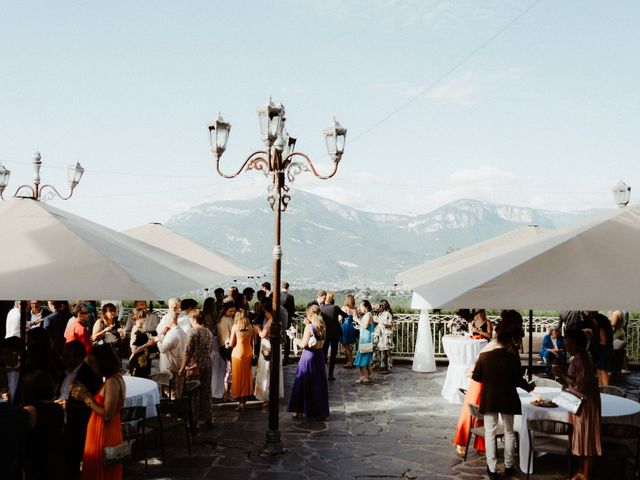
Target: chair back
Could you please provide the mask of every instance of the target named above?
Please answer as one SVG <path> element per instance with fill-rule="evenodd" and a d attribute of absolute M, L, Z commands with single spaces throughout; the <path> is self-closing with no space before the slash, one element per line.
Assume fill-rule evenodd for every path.
<path fill-rule="evenodd" d="M 468 404 L 470 417 L 481 420 L 485 417 L 479 411 L 479 405 L 471 403 Z"/>
<path fill-rule="evenodd" d="M 120 411 L 120 415 L 121 423 L 126 423 L 138 421 L 144 421 L 146 417 L 146 407 L 142 406 L 134 406 L 132 407 L 123 407 Z"/>
<path fill-rule="evenodd" d="M 167 399 L 160 400 L 162 401 L 158 404 L 156 404 L 156 408 L 158 416 L 164 416 L 179 417 L 187 420 L 189 410 L 190 400 L 188 397 L 171 400 Z"/>
<path fill-rule="evenodd" d="M 626 397 L 626 392 L 623 388 L 612 385 L 608 385 L 606 386 L 599 386 L 599 389 L 600 393 L 610 394 L 613 395 L 621 397 Z"/>
<path fill-rule="evenodd" d="M 601 423 L 601 437 L 605 437 L 615 439 L 625 439 L 640 440 L 640 427 L 629 424 L 607 423 Z"/>
<path fill-rule="evenodd" d="M 534 419 L 528 420 L 527 424 L 529 432 L 537 432 L 549 435 L 561 435 L 570 437 L 573 432 L 573 427 L 570 423 L 556 420 L 544 419 Z"/>
<path fill-rule="evenodd" d="M 156 373 L 150 375 L 149 378 L 154 381 L 160 385 L 168 387 L 170 386 L 170 382 L 173 376 L 172 372 L 168 371 L 164 371 Z"/>

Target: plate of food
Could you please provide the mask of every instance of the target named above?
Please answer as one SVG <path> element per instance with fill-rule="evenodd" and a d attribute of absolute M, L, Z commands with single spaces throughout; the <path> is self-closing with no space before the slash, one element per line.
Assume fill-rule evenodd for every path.
<path fill-rule="evenodd" d="M 536 406 L 546 408 L 555 408 L 559 406 L 551 400 L 547 399 L 537 399 L 531 401 L 530 404 Z"/>

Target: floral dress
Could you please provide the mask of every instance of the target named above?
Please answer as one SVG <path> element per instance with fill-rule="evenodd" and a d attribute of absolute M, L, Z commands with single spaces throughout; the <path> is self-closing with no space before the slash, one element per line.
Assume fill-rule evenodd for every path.
<path fill-rule="evenodd" d="M 186 356 L 192 359 L 190 363 L 198 366 L 198 379 L 201 383 L 200 388 L 196 390 L 195 400 L 196 414 L 199 423 L 206 423 L 211 421 L 211 393 L 212 361 L 211 354 L 213 346 L 213 336 L 210 330 L 205 327 L 199 325 L 189 331 L 188 335 L 186 351 Z"/>
<path fill-rule="evenodd" d="M 378 324 L 376 328 L 377 334 L 377 349 L 381 351 L 393 350 L 394 346 L 393 337 L 393 318 L 391 312 L 383 311 L 378 316 Z"/>

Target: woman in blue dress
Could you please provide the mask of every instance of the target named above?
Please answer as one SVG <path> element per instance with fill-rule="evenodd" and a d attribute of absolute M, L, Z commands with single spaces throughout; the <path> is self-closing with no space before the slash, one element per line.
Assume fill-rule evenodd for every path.
<path fill-rule="evenodd" d="M 342 320 L 342 336 L 341 341 L 345 358 L 345 364 L 344 368 L 353 368 L 353 356 L 352 345 L 356 343 L 356 332 L 354 322 L 354 318 L 358 315 L 355 306 L 355 299 L 353 295 L 350 294 L 346 296 L 344 305 L 342 309 L 347 316 Z"/>
<path fill-rule="evenodd" d="M 360 377 L 357 383 L 364 384 L 371 383 L 372 379 L 373 347 L 373 332 L 375 328 L 372 315 L 372 308 L 371 303 L 367 300 L 362 300 L 359 305 L 358 309 L 361 316 L 358 322 L 359 323 L 360 333 L 358 348 L 358 352 L 352 365 L 359 367 L 360 371 Z"/>
<path fill-rule="evenodd" d="M 293 413 L 293 418 L 300 418 L 303 416 L 324 421 L 329 421 L 328 383 L 323 349 L 326 333 L 325 326 L 321 316 L 319 305 L 310 305 L 307 309 L 305 321 L 305 328 L 301 344 L 303 350 L 298 365 L 288 407 L 288 411 Z"/>

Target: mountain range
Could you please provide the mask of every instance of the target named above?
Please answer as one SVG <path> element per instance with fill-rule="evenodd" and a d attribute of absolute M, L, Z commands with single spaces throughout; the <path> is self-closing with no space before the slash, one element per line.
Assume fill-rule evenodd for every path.
<path fill-rule="evenodd" d="M 296 191 L 287 210 L 282 216 L 282 278 L 297 288 L 324 287 L 334 289 L 358 287 L 388 287 L 394 284 L 395 275 L 404 270 L 443 255 L 449 251 L 462 248 L 525 225 L 536 224 L 546 228 L 556 228 L 594 216 L 603 210 L 590 210 L 571 213 L 495 204 L 471 199 L 454 201 L 425 214 L 415 216 L 366 212 L 302 191 Z M 171 217 L 166 224 L 172 230 L 233 258 L 266 274 L 271 273 L 274 230 L 274 215 L 263 197 L 246 200 L 226 200 L 202 204 Z"/>

